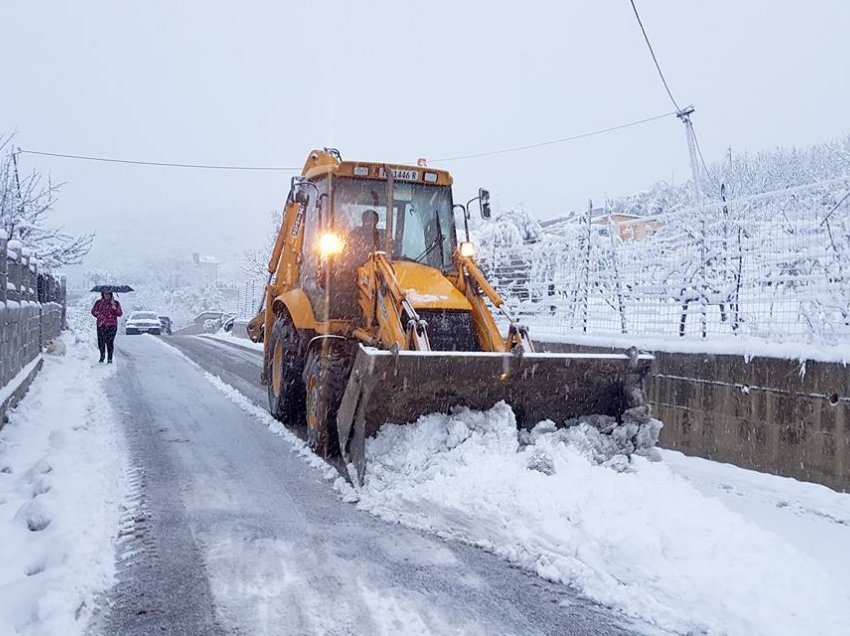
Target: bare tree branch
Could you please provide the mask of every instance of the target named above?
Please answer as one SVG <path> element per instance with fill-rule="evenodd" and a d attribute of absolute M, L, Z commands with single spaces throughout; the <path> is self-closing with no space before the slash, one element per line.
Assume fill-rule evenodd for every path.
<path fill-rule="evenodd" d="M 90 250 L 94 239 L 94 234 L 73 235 L 58 228 L 48 226 L 47 222 L 54 208 L 57 193 L 63 184 L 45 184 L 41 175 L 35 171 L 27 175 L 21 175 L 16 167 L 14 153 L 11 143 L 13 135 L 0 136 L 0 226 L 10 238 L 15 238 L 33 250 L 46 269 L 53 269 L 80 263 Z"/>

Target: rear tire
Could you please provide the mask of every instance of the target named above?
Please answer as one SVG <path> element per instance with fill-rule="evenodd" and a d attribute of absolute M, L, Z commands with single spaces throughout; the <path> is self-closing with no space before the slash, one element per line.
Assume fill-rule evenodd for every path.
<path fill-rule="evenodd" d="M 351 357 L 345 352 L 332 347 L 323 351 L 321 342 L 309 352 L 305 370 L 306 394 L 305 400 L 308 444 L 320 457 L 335 457 L 340 453 L 336 419 L 338 409 L 349 378 L 351 367 Z"/>
<path fill-rule="evenodd" d="M 286 312 L 278 315 L 275 321 L 269 348 L 271 358 L 267 362 L 267 372 L 269 408 L 271 415 L 289 426 L 301 423 L 305 411 L 304 402 L 305 389 L 302 376 L 304 365 L 304 339 Z"/>

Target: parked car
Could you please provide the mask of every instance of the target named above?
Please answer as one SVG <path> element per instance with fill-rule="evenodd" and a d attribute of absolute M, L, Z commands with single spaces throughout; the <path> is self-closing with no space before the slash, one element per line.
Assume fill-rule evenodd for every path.
<path fill-rule="evenodd" d="M 159 318 L 162 333 L 168 335 L 172 335 L 172 323 L 170 317 L 161 315 Z"/>
<path fill-rule="evenodd" d="M 162 332 L 162 328 L 159 317 L 156 312 L 144 311 L 133 311 L 130 315 L 125 324 L 125 333 L 128 335 L 147 333 L 158 335 Z"/>
<path fill-rule="evenodd" d="M 197 325 L 202 326 L 203 330 L 207 332 L 216 332 L 227 321 L 234 315 L 232 314 L 216 310 L 208 310 L 197 315 L 192 321 Z"/>

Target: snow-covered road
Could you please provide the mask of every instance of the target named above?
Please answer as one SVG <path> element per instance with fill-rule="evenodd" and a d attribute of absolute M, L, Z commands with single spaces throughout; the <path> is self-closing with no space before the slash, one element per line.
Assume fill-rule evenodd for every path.
<path fill-rule="evenodd" d="M 294 455 L 292 445 L 231 401 L 190 362 L 163 343 L 167 342 L 261 405 L 266 395 L 257 382 L 258 354 L 201 338 L 156 339 L 144 337 L 120 338 L 116 372 L 107 394 L 125 427 L 131 462 L 136 472 L 137 527 L 132 546 L 124 546 L 118 585 L 109 593 L 94 630 L 109 634 L 181 633 L 298 634 L 464 633 L 473 634 L 605 634 L 629 632 L 636 627 L 611 611 L 581 599 L 568 588 L 541 580 L 480 549 L 380 520 L 342 502 L 321 471 Z"/>

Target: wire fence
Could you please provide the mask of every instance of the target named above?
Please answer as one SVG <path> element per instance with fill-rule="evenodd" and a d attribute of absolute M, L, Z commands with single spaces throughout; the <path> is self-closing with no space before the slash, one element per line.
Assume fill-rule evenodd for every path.
<path fill-rule="evenodd" d="M 850 344 L 850 201 L 844 200 L 850 186 L 850 176 L 727 201 L 724 187 L 716 198 L 699 206 L 650 217 L 631 217 L 592 211 L 558 227 L 558 235 L 533 244 L 508 246 L 482 245 L 479 256 L 482 268 L 510 305 L 541 336 L 558 337 L 572 334 L 605 335 L 623 334 L 698 339 L 719 339 L 747 335 L 775 342 Z"/>
<path fill-rule="evenodd" d="M 265 288 L 265 281 L 256 279 L 241 282 L 236 288 L 236 292 L 229 310 L 237 319 L 248 319 L 252 318 L 257 314 L 262 293 Z"/>

